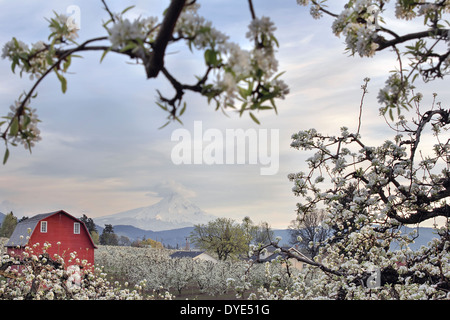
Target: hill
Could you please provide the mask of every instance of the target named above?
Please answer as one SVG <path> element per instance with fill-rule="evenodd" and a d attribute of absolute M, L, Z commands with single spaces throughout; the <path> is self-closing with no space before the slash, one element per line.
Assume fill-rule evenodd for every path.
<path fill-rule="evenodd" d="M 194 228 L 195 227 L 187 227 L 176 229 L 159 231 L 145 230 L 128 225 L 117 225 L 113 226 L 115 235 L 116 234 L 119 236 L 125 236 L 129 238 L 132 242 L 136 240 L 148 239 L 149 238 L 158 241 L 162 243 L 166 246 L 170 246 L 174 248 L 186 248 L 186 242 Z M 288 245 L 289 237 L 288 230 L 281 230 L 274 230 L 274 237 L 280 236 L 282 238 L 281 244 Z M 97 230 L 101 235 L 103 228 L 97 225 Z M 188 246 L 192 249 L 192 243 Z"/>
<path fill-rule="evenodd" d="M 166 246 L 170 246 L 174 248 L 185 248 L 186 244 L 186 240 L 190 235 L 194 228 L 195 227 L 187 227 L 169 230 L 157 231 L 145 230 L 129 225 L 116 225 L 114 228 L 114 232 L 119 236 L 124 236 L 129 237 L 130 241 L 141 240 L 144 238 L 149 238 L 161 242 Z M 436 231 L 432 228 L 422 227 L 418 229 L 418 236 L 410 246 L 413 251 L 418 250 L 422 246 L 426 246 L 432 239 L 437 237 Z M 289 246 L 289 242 L 290 238 L 288 229 L 274 229 L 274 237 L 282 237 L 280 244 L 284 246 Z M 406 234 L 411 232 L 417 228 L 403 227 L 404 228 L 403 232 Z M 97 225 L 97 229 L 101 235 L 103 228 Z M 400 249 L 394 243 L 391 248 L 394 250 Z M 192 250 L 192 245 L 189 246 Z"/>

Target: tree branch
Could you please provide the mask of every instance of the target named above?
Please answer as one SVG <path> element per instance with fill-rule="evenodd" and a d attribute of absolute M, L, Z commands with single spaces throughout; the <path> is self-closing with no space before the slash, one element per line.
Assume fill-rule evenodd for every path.
<path fill-rule="evenodd" d="M 342 276 L 344 275 L 340 272 L 335 270 L 333 270 L 320 263 L 316 262 L 312 260 L 294 253 L 289 250 L 279 246 L 277 242 L 271 242 L 270 246 L 271 245 L 287 255 L 289 258 L 293 258 L 297 260 L 298 261 L 306 263 L 315 267 L 317 267 L 324 272 L 338 276 Z"/>
<path fill-rule="evenodd" d="M 253 20 L 256 19 L 256 16 L 252 0 L 248 0 L 250 12 Z"/>
<path fill-rule="evenodd" d="M 45 73 L 37 80 L 25 97 L 17 109 L 13 119 L 16 117 L 20 117 L 23 114 L 25 106 L 28 100 L 29 100 L 40 83 L 46 76 L 58 66 L 60 65 L 60 63 L 72 54 L 76 52 L 86 50 L 90 50 L 95 49 L 91 48 L 86 49 L 86 45 L 92 42 L 97 41 L 106 40 L 108 37 L 100 37 L 98 38 L 94 38 L 86 41 L 78 47 L 72 49 L 59 52 L 59 57 L 57 61 L 47 69 Z M 1 136 L 2 139 L 6 140 L 7 134 L 12 124 L 12 119 Z M 94 48 L 97 50 L 102 50 L 98 48 Z M 101 47 L 103 51 L 105 47 Z"/>
<path fill-rule="evenodd" d="M 414 156 L 418 146 L 420 142 L 422 132 L 426 124 L 431 120 L 434 115 L 439 114 L 441 117 L 441 122 L 444 124 L 450 124 L 450 110 L 446 110 L 441 109 L 437 110 L 431 110 L 424 113 L 420 120 L 418 127 L 415 132 L 415 139 L 413 145 L 412 143 L 410 159 L 413 163 Z"/>
<path fill-rule="evenodd" d="M 150 55 L 147 61 L 144 62 L 146 68 L 147 78 L 156 78 L 164 66 L 164 61 L 165 51 L 169 41 L 172 39 L 172 35 L 177 21 L 185 5 L 186 0 L 172 0 L 161 26 L 160 30 L 152 46 L 153 50 Z"/>
<path fill-rule="evenodd" d="M 104 6 L 106 11 L 107 11 L 110 16 L 112 21 L 115 22 L 115 18 L 113 14 L 110 10 L 105 1 L 106 0 L 101 0 Z"/>
<path fill-rule="evenodd" d="M 401 43 L 411 40 L 418 39 L 435 36 L 447 36 L 449 29 L 435 29 L 433 30 L 429 30 L 420 32 L 412 33 L 401 36 L 397 36 L 391 40 L 387 40 L 383 37 L 379 36 L 374 42 L 378 44 L 379 46 L 376 51 L 381 51 L 387 48 L 395 45 Z"/>

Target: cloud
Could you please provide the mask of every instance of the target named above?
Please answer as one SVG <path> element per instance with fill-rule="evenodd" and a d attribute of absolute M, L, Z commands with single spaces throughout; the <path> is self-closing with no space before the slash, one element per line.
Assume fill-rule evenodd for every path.
<path fill-rule="evenodd" d="M 179 194 L 186 198 L 191 198 L 197 195 L 196 194 L 193 190 L 189 189 L 180 183 L 175 181 L 171 179 L 160 182 L 153 187 L 154 191 L 147 194 L 150 196 L 166 197 L 174 194 L 175 193 Z"/>
<path fill-rule="evenodd" d="M 38 87 L 39 96 L 33 101 L 42 122 L 40 126 L 43 139 L 33 150 L 32 156 L 22 148 L 11 149 L 11 156 L 0 177 L 0 211 L 5 213 L 9 209 L 29 215 L 57 209 L 66 209 L 78 216 L 84 210 L 92 217 L 114 213 L 149 205 L 158 198 L 177 193 L 190 198 L 194 197 L 197 205 L 214 215 L 238 218 L 248 214 L 254 221 L 267 221 L 274 227 L 284 227 L 294 218 L 297 199 L 291 191 L 292 185 L 286 177 L 288 173 L 304 170 L 308 153 L 290 148 L 291 134 L 312 127 L 325 134 L 338 134 L 341 126 L 348 126 L 351 130 L 357 127 L 362 78 L 372 77 L 364 105 L 362 135 L 367 143 L 367 137 L 379 139 L 384 138 L 384 120 L 378 116 L 377 92 L 383 86 L 389 71 L 396 66 L 396 56 L 392 52 L 378 53 L 374 60 L 345 56 L 343 40 L 334 36 L 330 30 L 332 19 L 316 21 L 309 15 L 309 10 L 290 1 L 280 4 L 273 1 L 261 1 L 254 5 L 258 16 L 270 16 L 277 26 L 279 71 L 286 71 L 282 78 L 289 84 L 291 92 L 285 100 L 277 101 L 278 115 L 268 111 L 256 114 L 262 123 L 258 128 L 248 116 L 227 110 L 228 117 L 214 110 L 215 105 L 208 105 L 206 99 L 197 94 L 186 93 L 187 110 L 182 118 L 184 126 L 175 123 L 158 131 L 168 115 L 155 105 L 156 89 L 169 96 L 174 93 L 170 84 L 162 79 L 146 80 L 142 65 L 129 65 L 127 57 L 109 53 L 100 65 L 101 52 L 85 52 L 82 59 L 74 59 L 68 75 L 68 91 L 62 95 L 58 80 L 53 74 Z M 260 165 L 176 165 L 170 160 L 171 150 L 176 143 L 170 140 L 173 130 L 182 127 L 192 131 L 193 122 L 202 120 L 204 130 L 211 129 L 279 129 L 280 169 L 276 176 L 260 176 Z M 30 44 L 48 38 L 48 24 L 43 17 L 53 17 L 52 10 L 62 13 L 75 2 L 67 0 L 46 3 L 0 0 L 2 11 L 0 22 L 0 47 L 14 36 Z M 202 3 L 201 12 L 216 27 L 230 36 L 230 40 L 247 47 L 251 42 L 244 37 L 250 18 L 247 4 L 237 1 L 212 0 Z M 185 46 L 177 45 L 169 48 L 165 63 L 169 71 L 187 83 L 195 83 L 194 75 L 203 74 L 205 67 L 201 52 L 190 53 Z M 27 78 L 12 74 L 10 61 L 0 59 L 0 111 L 3 116 L 21 92 L 30 88 L 32 84 Z M 107 34 L 100 21 L 109 17 L 100 2 L 80 0 L 74 3 L 81 8 L 80 41 Z M 113 12 L 119 12 L 129 5 L 136 4 L 135 8 L 127 13 L 128 17 L 161 15 L 168 1 L 125 0 L 107 3 Z M 447 82 L 435 82 L 427 90 L 436 90 L 444 102 L 448 97 Z M 343 9 L 339 1 L 330 5 L 330 10 L 338 12 Z M 433 97 L 425 91 L 423 97 Z"/>
<path fill-rule="evenodd" d="M 15 208 L 17 208 L 17 204 L 14 203 L 8 200 L 4 200 L 0 202 L 0 213 L 2 213 L 6 214 L 12 211 L 13 211 L 14 215 L 17 216 L 17 211 L 16 213 Z"/>

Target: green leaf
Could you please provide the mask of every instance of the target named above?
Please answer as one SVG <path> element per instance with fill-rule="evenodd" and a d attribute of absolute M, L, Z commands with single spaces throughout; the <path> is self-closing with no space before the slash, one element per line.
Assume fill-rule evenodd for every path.
<path fill-rule="evenodd" d="M 53 63 L 53 57 L 51 53 L 50 55 L 50 51 L 46 56 L 46 60 L 49 65 L 52 65 Z"/>
<path fill-rule="evenodd" d="M 210 49 L 207 49 L 204 54 L 206 64 L 209 66 L 216 66 L 218 65 L 217 54 L 216 52 Z"/>
<path fill-rule="evenodd" d="M 254 81 L 248 81 L 249 86 L 248 84 L 247 94 L 250 95 L 253 93 L 254 83 Z"/>
<path fill-rule="evenodd" d="M 258 119 L 253 115 L 254 114 L 250 112 L 250 114 L 249 112 L 250 116 L 254 122 L 258 124 L 259 126 L 260 124 L 260 123 Z"/>
<path fill-rule="evenodd" d="M 277 107 L 276 106 L 275 102 L 273 98 L 270 99 L 271 105 L 272 105 L 274 110 L 277 115 L 278 115 Z"/>
<path fill-rule="evenodd" d="M 135 5 L 131 5 L 133 6 L 130 6 L 124 9 L 121 13 L 122 15 L 128 11 L 129 10 L 135 7 Z"/>
<path fill-rule="evenodd" d="M 61 89 L 63 93 L 65 93 L 67 89 L 67 80 L 60 74 L 55 70 L 55 72 L 58 78 L 61 83 Z"/>
<path fill-rule="evenodd" d="M 238 86 L 239 95 L 244 99 L 246 99 L 248 97 L 248 93 L 246 89 L 243 88 Z"/>
<path fill-rule="evenodd" d="M 246 107 L 248 103 L 249 102 L 244 102 L 241 107 L 241 109 L 239 112 L 241 117 L 242 115 L 246 109 Z"/>
<path fill-rule="evenodd" d="M 285 73 L 287 71 L 283 71 L 281 72 L 275 76 L 273 80 L 276 80 L 277 79 Z"/>
<path fill-rule="evenodd" d="M 65 61 L 63 65 L 63 72 L 66 72 L 70 66 L 71 62 L 71 56 L 68 56 Z"/>
<path fill-rule="evenodd" d="M 23 115 L 24 119 L 23 128 L 22 128 L 24 131 L 31 122 L 31 118 L 27 115 L 25 115 L 27 114 Z"/>
<path fill-rule="evenodd" d="M 122 53 L 132 49 L 136 48 L 137 44 L 133 42 L 129 42 L 124 48 L 120 49 L 121 54 Z"/>
<path fill-rule="evenodd" d="M 179 114 L 179 116 L 182 116 L 184 113 L 186 109 L 187 104 L 186 103 L 185 101 L 183 107 L 181 110 Z"/>
<path fill-rule="evenodd" d="M 257 79 L 261 79 L 264 74 L 264 71 L 262 69 L 258 68 L 256 72 L 256 75 Z"/>
<path fill-rule="evenodd" d="M 6 149 L 3 160 L 3 165 L 5 165 L 9 157 L 9 155 L 10 153 L 8 148 L 6 148 Z"/>
<path fill-rule="evenodd" d="M 175 116 L 174 119 L 182 125 L 183 125 L 183 123 L 179 118 Z"/>
<path fill-rule="evenodd" d="M 100 62 L 101 63 L 105 57 L 107 53 L 109 53 L 111 50 L 111 48 L 108 48 L 108 49 L 104 51 L 101 57 Z"/>
<path fill-rule="evenodd" d="M 169 121 L 165 123 L 165 124 L 158 128 L 158 129 L 162 129 L 171 123 L 170 119 Z"/>
<path fill-rule="evenodd" d="M 277 39 L 274 35 L 271 35 L 270 39 L 274 42 L 275 42 L 276 46 L 279 47 L 279 43 Z"/>
<path fill-rule="evenodd" d="M 167 107 L 164 105 L 160 103 L 156 102 L 156 103 L 159 107 L 165 111 L 168 111 Z"/>
<path fill-rule="evenodd" d="M 10 128 L 10 132 L 8 133 L 12 136 L 16 136 L 18 134 L 19 128 L 19 122 L 17 117 L 14 117 L 13 121 L 12 122 Z"/>
<path fill-rule="evenodd" d="M 209 49 L 204 52 L 204 56 L 206 64 L 209 65 L 211 64 L 212 56 L 211 58 L 212 54 L 212 50 Z"/>
<path fill-rule="evenodd" d="M 67 80 L 62 76 L 60 77 L 61 85 L 61 89 L 63 93 L 65 93 L 67 89 Z"/>

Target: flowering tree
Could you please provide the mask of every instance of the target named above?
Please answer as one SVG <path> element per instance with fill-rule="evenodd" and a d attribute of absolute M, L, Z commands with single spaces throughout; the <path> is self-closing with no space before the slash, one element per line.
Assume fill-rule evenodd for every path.
<path fill-rule="evenodd" d="M 286 298 L 369 299 L 450 299 L 450 208 L 448 201 L 450 194 L 450 139 L 446 135 L 450 122 L 450 111 L 435 100 L 425 111 L 421 109 L 422 94 L 413 92 L 415 79 L 420 75 L 426 83 L 436 78 L 442 78 L 449 72 L 450 32 L 444 27 L 445 15 L 450 9 L 450 1 L 395 1 L 395 17 L 407 20 L 422 19 L 425 31 L 401 35 L 383 25 L 388 1 L 349 0 L 340 14 L 329 12 L 325 1 L 298 0 L 299 5 L 310 5 L 313 17 L 320 18 L 325 14 L 334 18 L 332 28 L 336 35 L 344 35 L 348 51 L 363 57 L 372 57 L 379 51 L 390 48 L 395 52 L 400 66 L 386 81 L 386 87 L 380 90 L 378 97 L 381 114 L 397 120 L 392 124 L 385 118 L 395 137 L 378 146 L 368 145 L 360 134 L 361 120 L 355 131 L 343 126 L 339 135 L 323 134 L 314 129 L 302 130 L 292 135 L 291 148 L 313 153 L 307 160 L 309 171 L 290 174 L 287 178 L 294 183 L 292 191 L 303 200 L 297 204 L 298 220 L 304 221 L 321 208 L 329 213 L 322 225 L 331 231 L 332 237 L 322 242 L 318 256 L 310 259 L 279 247 L 287 256 L 313 266 L 314 275 L 300 274 L 291 290 L 284 291 L 274 287 L 260 290 L 258 297 L 275 299 Z M 417 225 L 441 217 L 441 224 L 436 226 L 437 238 L 419 250 L 413 251 L 407 246 L 417 237 L 417 233 L 405 234 L 401 232 L 402 225 Z M 369 80 L 366 78 L 362 87 L 363 93 L 360 107 L 361 111 Z M 405 109 L 414 111 L 413 119 L 407 122 Z M 402 62 L 405 56 L 410 61 L 409 68 Z M 278 246 L 276 241 L 269 245 Z"/>
<path fill-rule="evenodd" d="M 438 108 L 418 114 L 415 123 L 411 125 L 402 116 L 395 129 L 396 134 L 393 140 L 386 140 L 379 148 L 366 145 L 358 133 L 350 133 L 347 128 L 342 128 L 339 136 L 324 135 L 313 129 L 299 132 L 292 136 L 291 147 L 301 150 L 315 150 L 314 155 L 308 159 L 309 172 L 301 172 L 289 175 L 289 179 L 294 183 L 293 192 L 306 200 L 298 205 L 298 212 L 301 217 L 309 214 L 321 204 L 330 213 L 325 223 L 334 233 L 321 250 L 321 257 L 312 264 L 337 278 L 342 286 L 334 289 L 334 298 L 346 298 L 368 294 L 376 297 L 413 298 L 420 290 L 424 290 L 422 298 L 449 298 L 450 272 L 450 237 L 449 226 L 450 208 L 446 200 L 450 195 L 449 152 L 449 139 L 441 140 L 439 132 L 448 127 L 450 120 L 450 111 Z M 400 227 L 405 224 L 416 224 L 442 216 L 446 221 L 438 231 L 439 238 L 416 253 L 407 248 L 417 235 L 403 235 Z M 437 142 L 429 151 L 420 145 L 426 125 L 432 126 Z M 379 271 L 378 278 L 382 290 L 377 291 L 366 284 L 375 269 Z"/>
<path fill-rule="evenodd" d="M 411 29 L 415 30 L 418 26 L 423 25 L 423 31 L 401 34 L 392 27 L 384 22 L 387 15 L 393 11 L 388 9 L 390 1 L 382 0 L 348 0 L 340 14 L 332 12 L 327 7 L 327 0 L 318 1 L 314 0 L 297 0 L 298 4 L 310 7 L 311 15 L 318 20 L 325 15 L 333 18 L 332 31 L 337 36 L 345 36 L 346 49 L 353 55 L 357 54 L 362 57 L 372 57 L 379 51 L 390 49 L 396 54 L 399 64 L 398 69 L 393 72 L 386 81 L 386 86 L 379 91 L 378 100 L 383 107 L 384 112 L 389 111 L 389 115 L 393 118 L 393 111 L 411 107 L 411 97 L 414 87 L 413 83 L 420 76 L 426 81 L 444 77 L 450 70 L 450 31 L 446 15 L 450 10 L 450 2 L 441 0 L 421 1 L 397 0 L 391 5 L 395 7 L 395 18 L 409 22 Z M 404 61 L 409 61 L 408 65 Z"/>
<path fill-rule="evenodd" d="M 113 285 L 106 278 L 106 274 L 100 269 L 89 265 L 86 260 L 80 261 L 77 257 L 76 252 L 71 252 L 67 259 L 57 255 L 50 257 L 46 250 L 51 244 L 45 243 L 43 252 L 38 254 L 34 252 L 35 247 L 26 247 L 22 257 L 5 255 L 0 256 L 0 300 L 87 300 L 91 299 L 98 300 L 140 300 L 144 298 L 138 290 L 142 289 L 141 283 L 137 285 L 135 289 L 122 288 L 117 284 Z M 145 298 L 156 298 L 153 296 Z"/>
<path fill-rule="evenodd" d="M 253 45 L 253 50 L 244 50 L 237 44 L 230 41 L 228 36 L 213 27 L 211 22 L 198 14 L 199 4 L 194 0 L 172 0 L 160 23 L 157 17 L 140 17 L 132 21 L 126 18 L 126 12 L 133 7 L 127 8 L 118 14 L 111 12 L 104 0 L 101 0 L 110 18 L 104 25 L 106 35 L 97 37 L 78 43 L 77 25 L 65 15 L 59 14 L 49 20 L 50 34 L 47 42 L 38 41 L 30 46 L 15 37 L 3 46 L 2 58 L 11 60 L 11 71 L 20 70 L 20 76 L 27 74 L 35 82 L 31 89 L 20 95 L 10 108 L 11 110 L 0 124 L 0 135 L 6 146 L 3 163 L 7 161 L 9 154 L 9 146 L 24 145 L 29 151 L 40 138 L 37 110 L 31 107 L 31 99 L 36 97 L 36 89 L 43 80 L 53 72 L 59 80 L 63 94 L 67 89 L 67 81 L 63 74 L 68 72 L 73 58 L 85 51 L 98 51 L 103 52 L 101 60 L 110 52 L 127 56 L 141 64 L 145 69 L 147 78 L 155 78 L 162 74 L 171 84 L 175 92 L 172 97 L 166 97 L 159 92 L 158 106 L 168 112 L 168 124 L 173 120 L 178 120 L 187 107 L 182 97 L 186 91 L 196 92 L 207 98 L 209 103 L 215 101 L 216 109 L 235 108 L 242 114 L 248 111 L 253 121 L 260 123 L 254 114 L 254 110 L 276 109 L 275 99 L 284 97 L 289 91 L 287 86 L 279 77 L 278 64 L 274 54 L 278 45 L 274 32 L 275 27 L 268 17 L 257 18 L 252 2 L 248 0 L 251 16 L 251 22 L 246 36 Z M 203 51 L 206 68 L 204 73 L 196 76 L 196 82 L 192 84 L 181 83 L 171 73 L 169 67 L 163 62 L 168 47 L 182 41 L 192 50 Z"/>

